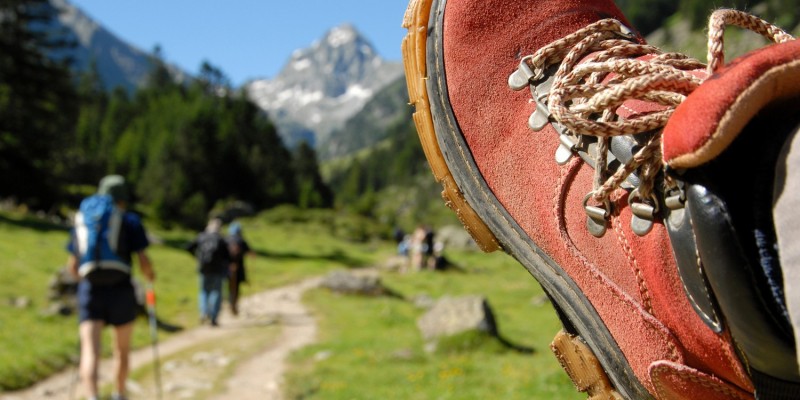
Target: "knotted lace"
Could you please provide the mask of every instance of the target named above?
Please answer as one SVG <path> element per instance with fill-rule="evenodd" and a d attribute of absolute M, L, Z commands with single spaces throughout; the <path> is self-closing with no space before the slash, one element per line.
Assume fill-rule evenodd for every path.
<path fill-rule="evenodd" d="M 634 35 L 618 21 L 611 19 L 601 20 L 544 47 L 522 60 L 533 73 L 531 80 L 541 79 L 547 67 L 560 63 L 547 98 L 547 106 L 553 119 L 579 138 L 583 135 L 597 137 L 595 181 L 591 197 L 600 204 L 607 203 L 611 193 L 621 185 L 631 173 L 637 171 L 640 182 L 638 197 L 644 201 L 653 198 L 656 177 L 663 167 L 661 152 L 661 130 L 680 103 L 708 77 L 724 64 L 723 35 L 725 28 L 730 25 L 737 26 L 753 31 L 776 43 L 794 40 L 792 36 L 779 28 L 755 16 L 735 10 L 724 9 L 713 12 L 709 24 L 707 65 L 681 54 L 663 52 L 655 47 L 640 43 Z M 606 169 L 610 138 L 614 136 L 650 134 L 629 163 L 621 165 L 610 177 Z M 630 100 L 639 100 L 656 105 L 655 111 L 638 114 L 634 112 L 623 118 L 618 113 Z"/>

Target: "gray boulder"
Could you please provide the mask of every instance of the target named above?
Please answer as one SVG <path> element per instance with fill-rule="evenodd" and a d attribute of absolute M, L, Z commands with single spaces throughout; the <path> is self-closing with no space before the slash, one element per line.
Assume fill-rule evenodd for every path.
<path fill-rule="evenodd" d="M 382 285 L 380 278 L 377 274 L 359 274 L 347 271 L 333 271 L 324 278 L 321 285 L 330 290 L 338 293 L 371 296 L 394 295 L 392 291 Z"/>
<path fill-rule="evenodd" d="M 68 270 L 66 266 L 63 266 L 55 271 L 48 284 L 48 298 L 50 302 L 45 311 L 45 315 L 63 315 L 65 316 L 73 314 L 77 307 L 77 301 L 76 294 L 78 280 Z"/>
<path fill-rule="evenodd" d="M 497 337 L 497 326 L 493 312 L 486 299 L 480 296 L 464 296 L 462 297 L 444 297 L 437 301 L 434 306 L 417 321 L 417 325 L 421 332 L 424 339 L 429 340 L 458 334 L 470 331 L 484 332 Z"/>
<path fill-rule="evenodd" d="M 441 243 L 446 248 L 464 250 L 478 250 L 478 247 L 470 235 L 462 226 L 452 225 L 446 225 L 438 229 L 436 233 L 436 241 Z"/>

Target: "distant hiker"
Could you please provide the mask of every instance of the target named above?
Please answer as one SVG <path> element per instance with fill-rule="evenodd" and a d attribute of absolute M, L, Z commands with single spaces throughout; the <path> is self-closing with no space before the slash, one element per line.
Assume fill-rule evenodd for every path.
<path fill-rule="evenodd" d="M 228 277 L 228 272 L 231 267 L 231 258 L 226 241 L 219 232 L 222 224 L 221 219 L 213 218 L 208 223 L 206 229 L 197 236 L 195 240 L 191 242 L 187 248 L 197 259 L 197 264 L 199 275 L 199 305 L 201 325 L 208 322 L 213 326 L 218 326 L 218 316 L 221 308 L 222 298 L 222 287 L 224 280 Z"/>
<path fill-rule="evenodd" d="M 399 227 L 395 227 L 392 234 L 394 241 L 399 245 L 405 238 L 407 236 L 403 229 Z"/>
<path fill-rule="evenodd" d="M 411 235 L 407 234 L 406 233 L 397 246 L 397 254 L 404 257 L 408 257 L 411 245 Z"/>
<path fill-rule="evenodd" d="M 114 350 L 115 392 L 112 398 L 118 400 L 125 399 L 129 360 L 130 342 L 137 312 L 137 303 L 131 279 L 132 256 L 135 254 L 143 276 L 151 285 L 156 277 L 151 262 L 145 250 L 149 243 L 139 216 L 127 210 L 129 197 L 124 178 L 118 175 L 108 175 L 99 182 L 98 193 L 83 200 L 75 217 L 73 230 L 67 248 L 70 254 L 67 263 L 69 270 L 80 279 L 77 294 L 78 299 L 79 329 L 81 345 L 80 368 L 81 379 L 89 399 L 98 399 L 98 367 L 101 356 L 101 331 L 106 324 L 114 328 Z"/>
<path fill-rule="evenodd" d="M 442 241 L 436 241 L 433 247 L 432 265 L 432 269 L 436 271 L 442 271 L 446 270 L 451 267 L 455 267 L 446 257 L 444 254 L 444 249 L 445 245 Z"/>
<path fill-rule="evenodd" d="M 428 250 L 425 246 L 425 241 L 427 232 L 427 228 L 423 225 L 419 225 L 412 234 L 409 248 L 410 252 L 411 271 L 417 271 L 425 267 L 426 263 L 426 255 Z"/>
<path fill-rule="evenodd" d="M 429 227 L 425 227 L 423 243 L 422 249 L 423 253 L 423 262 L 422 267 L 427 269 L 434 270 L 435 268 L 434 245 L 434 238 L 435 234 L 433 230 Z"/>
<path fill-rule="evenodd" d="M 229 276 L 229 301 L 233 315 L 238 315 L 238 300 L 240 293 L 240 287 L 243 282 L 246 282 L 246 272 L 244 262 L 245 256 L 253 254 L 247 241 L 243 238 L 241 225 L 235 221 L 229 226 L 227 242 L 232 261 Z"/>

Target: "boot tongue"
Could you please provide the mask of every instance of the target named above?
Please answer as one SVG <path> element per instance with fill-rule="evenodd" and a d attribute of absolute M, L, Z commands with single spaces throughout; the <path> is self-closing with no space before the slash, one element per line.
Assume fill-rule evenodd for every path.
<path fill-rule="evenodd" d="M 726 150 L 748 123 L 758 112 L 771 103 L 800 95 L 800 80 L 795 78 L 800 75 L 800 41 L 794 41 L 757 50 L 735 60 L 709 78 L 678 107 L 664 129 L 663 142 L 664 161 L 671 167 L 680 169 L 697 167 L 714 159 Z"/>

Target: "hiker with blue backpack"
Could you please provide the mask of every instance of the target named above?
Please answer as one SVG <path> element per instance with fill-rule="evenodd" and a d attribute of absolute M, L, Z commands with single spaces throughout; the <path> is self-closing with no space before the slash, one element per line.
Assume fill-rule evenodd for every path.
<path fill-rule="evenodd" d="M 146 252 L 149 242 L 139 216 L 127 210 L 129 195 L 124 178 L 118 175 L 108 175 L 100 181 L 97 193 L 83 200 L 75 216 L 74 225 L 67 248 L 70 254 L 67 263 L 69 270 L 80 279 L 77 292 L 80 340 L 81 344 L 80 371 L 81 380 L 90 400 L 98 400 L 98 368 L 101 357 L 101 331 L 107 325 L 112 325 L 114 334 L 114 389 L 113 400 L 125 400 L 126 381 L 128 373 L 130 343 L 137 311 L 137 303 L 131 278 L 132 260 L 135 255 L 144 278 L 151 286 L 156 278 L 152 263 Z"/>
<path fill-rule="evenodd" d="M 201 324 L 209 323 L 213 327 L 218 326 L 218 317 L 222 302 L 222 290 L 223 284 L 231 268 L 231 258 L 227 243 L 220 233 L 222 222 L 219 218 L 212 218 L 208 223 L 205 230 L 199 234 L 187 247 L 188 251 L 194 254 L 197 259 L 197 266 L 199 274 L 199 298 L 200 320 Z"/>

